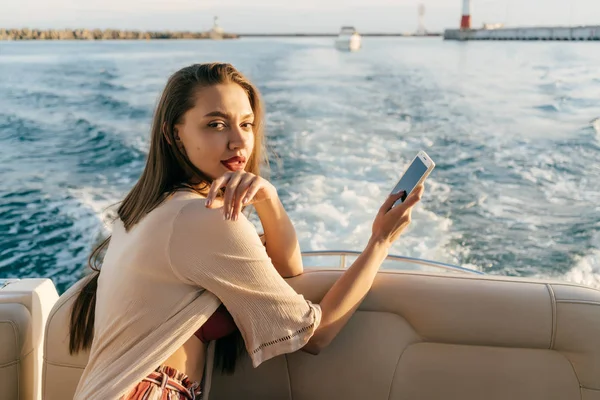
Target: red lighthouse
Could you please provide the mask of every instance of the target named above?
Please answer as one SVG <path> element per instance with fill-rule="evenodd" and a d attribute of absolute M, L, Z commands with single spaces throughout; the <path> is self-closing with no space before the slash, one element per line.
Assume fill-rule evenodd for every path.
<path fill-rule="evenodd" d="M 463 30 L 471 29 L 471 25 L 470 4 L 470 0 L 463 0 L 463 8 L 460 29 Z"/>

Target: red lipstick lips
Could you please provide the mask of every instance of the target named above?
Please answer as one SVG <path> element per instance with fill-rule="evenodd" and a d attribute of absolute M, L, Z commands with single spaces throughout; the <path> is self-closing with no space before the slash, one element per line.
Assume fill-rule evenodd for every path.
<path fill-rule="evenodd" d="M 244 168 L 246 160 L 245 157 L 241 156 L 235 156 L 226 160 L 222 160 L 221 162 L 225 167 L 231 171 L 236 171 L 241 170 Z"/>

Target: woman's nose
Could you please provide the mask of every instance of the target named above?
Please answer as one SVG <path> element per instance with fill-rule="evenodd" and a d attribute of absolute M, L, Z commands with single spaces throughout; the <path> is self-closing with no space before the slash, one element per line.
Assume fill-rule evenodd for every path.
<path fill-rule="evenodd" d="M 241 127 L 234 127 L 232 130 L 229 143 L 229 148 L 232 149 L 244 148 L 247 140 L 248 140 L 249 133 L 244 131 Z"/>

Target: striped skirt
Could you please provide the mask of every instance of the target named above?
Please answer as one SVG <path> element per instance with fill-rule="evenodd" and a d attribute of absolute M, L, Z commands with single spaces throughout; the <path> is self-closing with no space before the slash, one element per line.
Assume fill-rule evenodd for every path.
<path fill-rule="evenodd" d="M 200 384 L 191 382 L 185 374 L 180 372 L 173 368 L 166 366 L 161 366 L 145 378 L 128 394 L 121 398 L 121 400 L 196 400 L 201 398 L 201 392 L 199 389 Z"/>

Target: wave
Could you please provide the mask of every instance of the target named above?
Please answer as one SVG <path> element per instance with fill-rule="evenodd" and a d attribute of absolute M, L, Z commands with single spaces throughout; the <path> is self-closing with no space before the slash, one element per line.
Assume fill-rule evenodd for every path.
<path fill-rule="evenodd" d="M 542 104 L 544 105 L 539 105 L 534 107 L 534 108 L 545 112 L 556 113 L 561 111 L 559 106 L 555 104 Z"/>
<path fill-rule="evenodd" d="M 136 120 L 139 119 L 149 119 L 151 116 L 151 110 L 146 108 L 136 107 L 131 105 L 123 99 L 116 98 L 110 95 L 99 93 L 83 98 L 81 107 L 90 110 L 98 111 L 99 109 L 108 112 L 108 115 L 122 117 Z"/>
<path fill-rule="evenodd" d="M 9 57 L 2 59 L 0 111 L 0 168 L 4 181 L 0 189 L 0 233 L 11 240 L 8 246 L 0 248 L 2 273 L 50 275 L 62 283 L 74 278 L 82 269 L 90 246 L 104 230 L 103 206 L 123 196 L 140 174 L 148 146 L 148 125 L 153 104 L 170 73 L 182 66 L 199 60 L 222 59 L 233 62 L 260 86 L 267 104 L 269 144 L 279 156 L 272 161 L 273 180 L 295 225 L 303 250 L 341 247 L 360 250 L 367 240 L 375 211 L 416 151 L 423 148 L 438 162 L 409 230 L 397 243 L 392 252 L 466 265 L 496 274 L 530 276 L 537 273 L 590 282 L 596 277 L 598 247 L 594 222 L 599 220 L 597 154 L 600 148 L 600 126 L 597 122 L 597 100 L 596 53 L 575 51 L 577 57 L 562 58 L 543 51 L 498 57 L 498 47 L 478 47 L 476 57 L 435 41 L 422 46 L 402 39 L 370 41 L 360 53 L 338 54 L 329 40 L 264 40 L 225 43 L 191 42 L 36 44 L 36 54 L 17 62 Z M 31 51 L 15 43 L 13 53 Z M 8 193 L 23 191 L 21 195 L 3 198 Z"/>
<path fill-rule="evenodd" d="M 18 142 L 32 142 L 38 140 L 42 134 L 41 127 L 38 122 L 29 118 L 20 117 L 13 114 L 8 114 L 0 112 L 0 140 L 7 144 L 17 141 Z M 6 155 L 9 156 L 13 153 L 8 151 L 8 146 L 0 146 L 0 154 L 3 154 L 3 149 L 7 151 Z"/>
<path fill-rule="evenodd" d="M 21 189 L 0 198 L 0 206 L 3 211 L 3 219 L 0 225 L 0 235 L 5 237 L 0 253 L 0 274 L 4 277 L 51 277 L 61 292 L 82 276 L 91 247 L 99 235 L 107 234 L 102 228 L 104 222 L 102 209 L 115 201 L 106 190 L 84 187 L 65 191 L 61 194 L 48 192 L 41 189 Z"/>
<path fill-rule="evenodd" d="M 600 250 L 595 250 L 584 256 L 577 256 L 575 264 L 571 270 L 559 278 L 559 279 L 600 289 Z"/>
<path fill-rule="evenodd" d="M 98 91 L 103 92 L 123 92 L 129 90 L 125 86 L 107 81 L 102 80 L 100 81 L 87 81 L 83 82 L 78 85 L 80 89 L 85 89 Z"/>
<path fill-rule="evenodd" d="M 596 134 L 600 137 L 600 117 L 599 117 L 590 121 L 590 124 L 593 128 Z"/>

